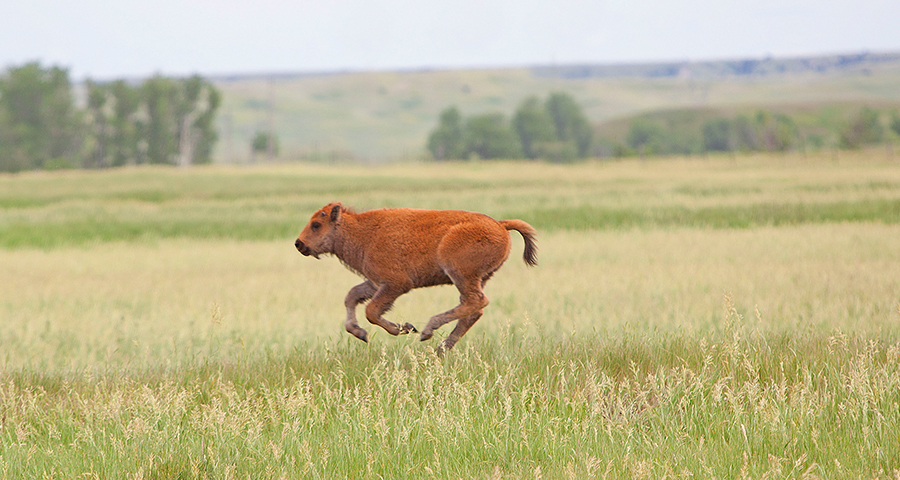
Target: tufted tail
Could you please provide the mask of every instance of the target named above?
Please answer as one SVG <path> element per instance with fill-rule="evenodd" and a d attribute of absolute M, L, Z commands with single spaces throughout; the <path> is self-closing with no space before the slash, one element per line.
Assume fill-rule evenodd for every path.
<path fill-rule="evenodd" d="M 537 251 L 536 242 L 536 232 L 534 228 L 527 223 L 521 220 L 504 220 L 499 223 L 508 230 L 517 230 L 522 236 L 525 243 L 524 253 L 523 257 L 526 264 L 530 266 L 534 266 L 537 265 L 536 255 Z"/>

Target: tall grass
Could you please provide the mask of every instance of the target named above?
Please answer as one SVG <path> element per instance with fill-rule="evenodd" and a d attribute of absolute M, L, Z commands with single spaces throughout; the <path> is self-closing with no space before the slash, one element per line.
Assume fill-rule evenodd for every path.
<path fill-rule="evenodd" d="M 556 339 L 528 336 L 477 337 L 443 360 L 404 341 L 373 347 L 345 341 L 300 347 L 284 357 L 254 353 L 235 358 L 214 358 L 184 367 L 58 377 L 31 372 L 11 374 L 0 388 L 0 405 L 4 420 L 0 433 L 0 474 L 7 478 L 71 477 L 78 473 L 103 478 L 628 478 L 893 477 L 900 463 L 895 434 L 900 426 L 900 344 L 843 334 L 760 335 L 743 327 L 733 308 L 724 317 L 733 326 L 721 335 L 694 337 L 653 333 L 628 335 L 609 340 L 591 336 Z"/>

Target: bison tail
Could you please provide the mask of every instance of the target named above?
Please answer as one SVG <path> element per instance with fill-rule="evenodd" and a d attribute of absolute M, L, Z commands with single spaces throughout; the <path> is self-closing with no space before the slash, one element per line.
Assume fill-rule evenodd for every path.
<path fill-rule="evenodd" d="M 534 266 L 537 265 L 536 255 L 537 251 L 536 242 L 536 232 L 534 228 L 524 221 L 518 220 L 505 220 L 500 222 L 501 226 L 508 230 L 516 230 L 521 234 L 525 242 L 524 255 L 523 255 L 525 263 L 530 266 Z"/>

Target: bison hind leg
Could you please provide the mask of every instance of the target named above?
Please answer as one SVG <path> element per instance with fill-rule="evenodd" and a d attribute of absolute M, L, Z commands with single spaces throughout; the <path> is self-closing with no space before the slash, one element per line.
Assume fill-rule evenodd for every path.
<path fill-rule="evenodd" d="M 450 350 L 458 341 L 474 324 L 483 314 L 483 310 L 479 310 L 479 311 L 467 317 L 459 319 L 455 327 L 448 337 L 446 337 L 436 349 L 436 353 L 440 356 L 445 352 Z"/>
<path fill-rule="evenodd" d="M 461 297 L 461 303 L 456 307 L 446 312 L 431 317 L 420 335 L 420 340 L 425 341 L 432 338 L 434 331 L 438 329 L 442 326 L 454 320 L 458 320 L 457 326 L 448 338 L 455 337 L 450 347 L 470 328 L 481 315 L 484 309 L 489 303 L 486 297 L 481 290 L 479 281 L 476 286 L 470 289 L 460 289 L 467 291 Z"/>

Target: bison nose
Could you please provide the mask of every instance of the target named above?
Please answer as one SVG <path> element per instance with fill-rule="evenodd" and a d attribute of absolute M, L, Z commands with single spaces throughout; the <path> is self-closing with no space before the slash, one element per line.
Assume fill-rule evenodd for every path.
<path fill-rule="evenodd" d="M 299 238 L 295 241 L 295 246 L 299 252 L 305 256 L 307 256 L 311 255 L 311 251 L 309 247 L 310 246 L 305 245 Z"/>

